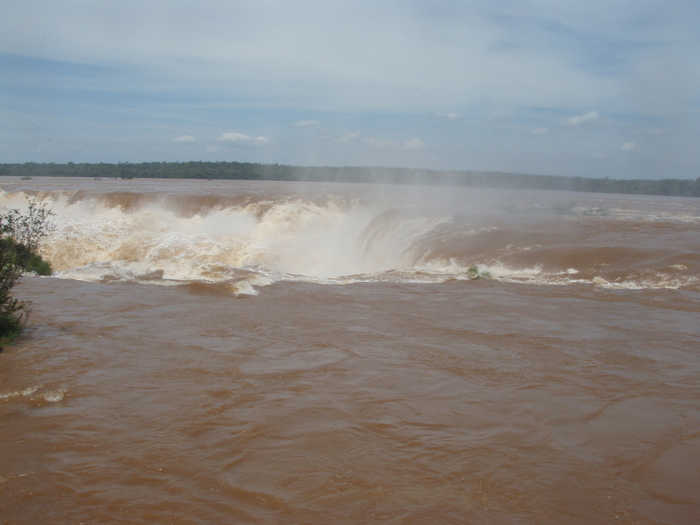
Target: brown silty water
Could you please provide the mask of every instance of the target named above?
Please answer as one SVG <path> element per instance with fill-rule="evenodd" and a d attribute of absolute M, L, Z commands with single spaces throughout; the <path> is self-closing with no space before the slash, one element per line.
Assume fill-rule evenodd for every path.
<path fill-rule="evenodd" d="M 547 524 L 576 523 L 693 524 L 700 514 L 700 202 L 694 199 L 445 188 L 199 181 L 105 181 L 54 179 L 24 181 L 0 179 L 6 206 L 20 207 L 27 194 L 52 206 L 57 227 L 44 252 L 58 270 L 54 278 L 25 277 L 15 294 L 32 302 L 33 313 L 24 335 L 0 354 L 0 523 L 202 523 L 420 523 Z"/>

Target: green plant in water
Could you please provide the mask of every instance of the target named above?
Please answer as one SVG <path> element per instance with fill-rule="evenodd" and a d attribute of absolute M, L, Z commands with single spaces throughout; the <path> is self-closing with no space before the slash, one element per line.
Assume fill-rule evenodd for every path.
<path fill-rule="evenodd" d="M 478 266 L 472 266 L 466 271 L 472 279 L 482 279 L 480 278 L 488 279 L 492 279 L 493 277 L 491 273 L 487 271 L 480 270 Z"/>

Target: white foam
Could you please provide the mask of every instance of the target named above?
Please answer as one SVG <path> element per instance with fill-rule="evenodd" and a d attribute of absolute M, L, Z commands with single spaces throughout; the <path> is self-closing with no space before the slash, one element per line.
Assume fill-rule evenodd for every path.
<path fill-rule="evenodd" d="M 63 400 L 65 394 L 65 390 L 63 389 L 59 389 L 59 390 L 51 392 L 49 392 L 43 395 L 44 399 L 49 402 L 54 403 Z"/>
<path fill-rule="evenodd" d="M 239 282 L 232 283 L 228 285 L 229 289 L 234 292 L 236 296 L 245 295 L 252 296 L 256 296 L 260 294 L 253 286 L 250 282 L 244 281 L 237 281 Z"/>
<path fill-rule="evenodd" d="M 481 277 L 505 282 L 561 285 L 583 283 L 609 288 L 674 288 L 697 285 L 697 277 L 647 273 L 641 278 L 612 283 L 601 277 L 582 279 L 575 268 L 554 272 L 544 271 L 541 266 L 515 267 L 491 259 L 487 263 L 477 255 L 463 258 L 441 259 L 442 243 L 458 239 L 465 244 L 453 248 L 466 254 L 470 236 L 495 231 L 495 226 L 479 227 L 436 210 L 417 207 L 376 208 L 337 198 L 315 201 L 300 199 L 260 200 L 222 208 L 212 208 L 188 217 L 179 216 L 160 198 L 141 199 L 139 207 L 106 206 L 98 198 L 53 194 L 48 196 L 55 212 L 56 231 L 47 242 L 44 256 L 52 263 L 58 277 L 97 282 L 137 281 L 163 285 L 197 282 L 226 284 L 236 295 L 257 295 L 257 288 L 282 280 L 299 280 L 330 284 L 383 281 L 432 283 Z M 612 209 L 612 220 L 648 220 L 649 216 L 635 210 Z M 27 203 L 22 194 L 0 194 L 4 204 L 20 208 Z M 536 243 L 513 248 L 527 252 L 542 246 Z M 653 220 L 669 220 L 670 214 L 653 215 Z M 687 266 L 678 264 L 669 269 L 687 270 Z M 675 220 L 691 220 L 683 215 Z"/>
<path fill-rule="evenodd" d="M 596 277 L 592 279 L 593 284 L 609 289 L 626 289 L 631 290 L 654 289 L 678 289 L 684 287 L 697 287 L 700 283 L 700 279 L 696 277 L 692 276 L 681 278 L 673 277 L 663 274 L 658 274 L 654 277 L 650 277 L 638 279 L 630 279 L 617 282 L 610 282 L 601 277 Z"/>
<path fill-rule="evenodd" d="M 421 255 L 415 242 L 437 227 L 451 220 L 450 216 L 433 216 L 416 213 L 381 216 L 367 209 L 351 207 L 332 199 L 320 204 L 299 199 L 229 208 L 187 218 L 177 216 L 156 201 L 128 213 L 118 207 L 106 208 L 89 199 L 70 204 L 67 198 L 56 201 L 56 231 L 46 247 L 46 256 L 53 264 L 58 276 L 89 281 L 122 280 L 146 280 L 155 275 L 166 281 L 230 282 L 239 269 L 253 269 L 272 279 L 300 277 L 313 280 L 332 280 L 348 275 L 371 274 L 414 266 Z"/>

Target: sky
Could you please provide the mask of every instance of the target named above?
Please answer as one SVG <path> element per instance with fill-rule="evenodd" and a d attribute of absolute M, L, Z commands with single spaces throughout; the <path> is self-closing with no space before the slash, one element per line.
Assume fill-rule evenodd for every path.
<path fill-rule="evenodd" d="M 455 170 L 480 170 L 623 179 L 700 178 L 700 2 L 696 0 L 355 0 L 351 1 L 209 0 L 0 0 L 0 163 L 57 162 L 237 161 L 314 166 L 365 166 Z"/>

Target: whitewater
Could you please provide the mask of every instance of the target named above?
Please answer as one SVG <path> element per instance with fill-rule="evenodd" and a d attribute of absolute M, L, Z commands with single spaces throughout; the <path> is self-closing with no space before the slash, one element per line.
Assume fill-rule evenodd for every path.
<path fill-rule="evenodd" d="M 369 281 L 434 282 L 487 276 L 505 281 L 550 284 L 591 283 L 602 286 L 637 288 L 649 287 L 698 288 L 698 244 L 677 253 L 677 246 L 649 243 L 650 238 L 668 242 L 671 235 L 692 234 L 700 223 L 700 211 L 694 199 L 672 199 L 661 209 L 657 199 L 563 194 L 456 188 L 403 187 L 273 183 L 179 181 L 165 192 L 136 181 L 82 181 L 89 189 L 71 189 L 71 179 L 63 179 L 51 189 L 16 191 L 2 196 L 4 206 L 22 208 L 30 198 L 45 203 L 55 212 L 57 230 L 44 250 L 60 277 L 96 282 L 122 280 L 168 284 L 191 282 L 223 283 L 237 293 L 256 293 L 258 287 L 285 279 L 344 284 Z M 670 230 L 663 236 L 648 235 L 662 228 Z M 605 241 L 611 234 L 619 234 L 613 245 Z"/>

